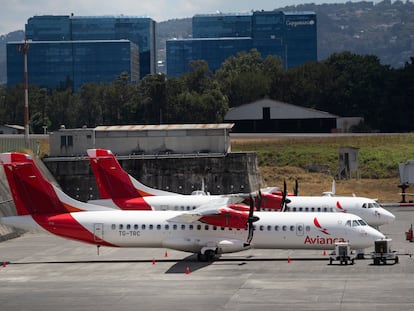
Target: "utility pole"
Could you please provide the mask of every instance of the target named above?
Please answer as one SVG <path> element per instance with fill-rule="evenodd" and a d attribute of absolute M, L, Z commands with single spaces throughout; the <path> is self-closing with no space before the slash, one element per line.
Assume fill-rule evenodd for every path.
<path fill-rule="evenodd" d="M 24 101 L 25 99 L 24 106 L 24 114 L 25 134 L 25 146 L 28 150 L 30 146 L 29 139 L 29 113 L 28 92 L 28 80 L 27 59 L 27 54 L 29 46 L 27 42 L 27 39 L 25 39 L 23 47 L 24 65 Z"/>

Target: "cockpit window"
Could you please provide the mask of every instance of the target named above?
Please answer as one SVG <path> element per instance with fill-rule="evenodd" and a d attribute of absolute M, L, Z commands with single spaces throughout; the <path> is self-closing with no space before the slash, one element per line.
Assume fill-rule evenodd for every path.
<path fill-rule="evenodd" d="M 355 227 L 360 225 L 358 221 L 357 220 L 353 220 L 353 222 L 352 226 Z"/>
<path fill-rule="evenodd" d="M 345 226 L 351 227 L 351 220 L 347 220 L 347 223 L 346 221 Z"/>
<path fill-rule="evenodd" d="M 357 221 L 359 222 L 361 226 L 366 226 L 367 224 L 364 220 L 360 219 Z"/>
<path fill-rule="evenodd" d="M 381 206 L 377 203 L 375 202 L 373 203 L 365 203 L 361 206 L 364 208 L 378 208 Z"/>

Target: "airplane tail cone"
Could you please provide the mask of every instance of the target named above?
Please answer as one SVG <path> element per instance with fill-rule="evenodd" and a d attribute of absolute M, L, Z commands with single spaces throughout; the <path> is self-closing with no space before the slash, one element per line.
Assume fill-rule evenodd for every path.
<path fill-rule="evenodd" d="M 187 265 L 185 272 L 185 274 L 190 274 L 190 269 Z"/>

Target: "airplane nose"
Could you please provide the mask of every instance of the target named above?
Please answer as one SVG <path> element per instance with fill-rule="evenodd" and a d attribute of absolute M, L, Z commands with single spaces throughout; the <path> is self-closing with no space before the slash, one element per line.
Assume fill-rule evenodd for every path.
<path fill-rule="evenodd" d="M 380 217 L 388 223 L 393 222 L 395 219 L 395 215 L 388 211 L 384 209 L 382 209 L 379 213 Z"/>
<path fill-rule="evenodd" d="M 367 233 L 374 241 L 380 239 L 384 239 L 385 237 L 386 236 L 379 231 L 371 227 L 370 226 L 368 231 L 367 229 Z"/>

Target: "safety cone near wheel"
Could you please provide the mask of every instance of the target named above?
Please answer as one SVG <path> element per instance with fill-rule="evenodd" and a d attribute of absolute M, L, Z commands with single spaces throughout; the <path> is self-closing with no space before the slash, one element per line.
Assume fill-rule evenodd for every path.
<path fill-rule="evenodd" d="M 190 274 L 190 269 L 187 265 L 185 272 L 185 274 Z"/>

